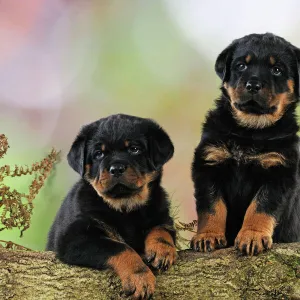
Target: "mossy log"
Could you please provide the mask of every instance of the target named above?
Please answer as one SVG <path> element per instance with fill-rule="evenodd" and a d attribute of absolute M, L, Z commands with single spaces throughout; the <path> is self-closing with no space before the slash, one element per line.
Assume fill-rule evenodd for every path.
<path fill-rule="evenodd" d="M 273 249 L 256 257 L 244 257 L 238 256 L 235 250 L 231 248 L 217 251 L 209 254 L 197 253 L 187 250 L 179 252 L 179 258 L 175 266 L 165 273 L 157 275 L 157 284 L 154 299 L 182 299 L 186 300 L 193 299 L 300 299 L 300 243 L 275 245 Z M 16 251 L 0 249 L 0 300 L 48 300 L 57 299 L 61 300 L 68 299 L 121 299 L 120 293 L 121 289 L 120 283 L 117 277 L 109 271 L 100 271 L 66 265 L 59 262 L 51 252 L 44 252 Z"/>

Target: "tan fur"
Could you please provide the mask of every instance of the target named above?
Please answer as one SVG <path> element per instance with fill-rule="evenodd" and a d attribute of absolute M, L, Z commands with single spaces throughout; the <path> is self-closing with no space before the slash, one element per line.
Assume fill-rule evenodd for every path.
<path fill-rule="evenodd" d="M 149 190 L 147 185 L 145 185 L 139 193 L 133 196 L 126 198 L 119 198 L 117 199 L 106 196 L 97 191 L 99 195 L 103 198 L 104 201 L 108 203 L 110 207 L 118 211 L 123 212 L 129 212 L 133 210 L 146 204 L 148 200 L 149 194 Z"/>
<path fill-rule="evenodd" d="M 269 103 L 270 107 L 275 105 L 277 108 L 274 113 L 270 114 L 257 115 L 253 114 L 249 114 L 241 111 L 236 108 L 234 104 L 239 101 L 239 93 L 243 92 L 243 88 L 239 87 L 235 89 L 227 84 L 229 83 L 224 83 L 224 88 L 226 89 L 229 96 L 233 114 L 234 117 L 241 126 L 252 128 L 257 128 L 257 129 L 271 126 L 281 118 L 285 112 L 287 107 L 293 100 L 292 96 L 294 92 L 294 81 L 290 79 L 286 82 L 289 88 L 289 92 L 279 94 L 274 97 L 273 98 L 270 92 L 270 98 Z"/>
<path fill-rule="evenodd" d="M 275 152 L 270 152 L 261 154 L 246 156 L 246 161 L 256 161 L 265 169 L 267 169 L 274 166 L 280 166 L 280 165 L 284 166 L 286 163 L 286 159 L 282 154 Z"/>
<path fill-rule="evenodd" d="M 204 149 L 204 157 L 205 161 L 207 161 L 206 165 L 216 165 L 221 163 L 231 157 L 231 155 L 226 146 L 225 145 L 221 146 L 216 146 L 210 145 L 212 146 L 206 146 Z"/>
<path fill-rule="evenodd" d="M 235 107 L 233 102 L 231 100 L 231 106 L 233 110 L 233 115 L 240 125 L 251 128 L 261 128 L 268 127 L 272 125 L 282 117 L 285 112 L 287 106 L 290 102 L 290 93 L 282 93 L 273 98 L 270 103 L 270 106 L 276 105 L 277 107 L 276 111 L 272 114 L 266 114 L 260 115 L 248 114 L 239 110 Z"/>
<path fill-rule="evenodd" d="M 233 109 L 234 115 L 235 118 L 241 126 L 252 128 L 257 128 L 257 129 L 261 128 L 268 127 L 275 123 L 279 118 L 277 119 L 270 115 L 269 114 L 261 115 L 248 114 L 237 109 L 233 106 L 232 105 Z"/>
<path fill-rule="evenodd" d="M 140 256 L 133 250 L 128 249 L 108 259 L 107 265 L 114 270 L 116 274 L 120 277 L 122 284 L 124 290 L 128 290 L 135 289 L 134 297 L 138 298 L 139 296 L 144 297 L 145 293 L 152 294 L 154 293 L 155 285 L 155 277 L 148 267 L 144 264 Z"/>
<path fill-rule="evenodd" d="M 128 147 L 129 145 L 129 141 L 125 140 L 124 145 L 125 143 L 125 147 Z"/>
<path fill-rule="evenodd" d="M 226 89 L 231 101 L 232 102 L 236 100 L 237 100 L 238 96 L 237 94 L 237 90 L 232 87 L 228 85 L 228 84 L 227 82 L 225 86 L 225 83 L 224 86 Z"/>
<path fill-rule="evenodd" d="M 105 144 L 103 144 L 101 145 L 101 149 L 103 152 L 107 149 L 106 148 Z"/>
<path fill-rule="evenodd" d="M 257 212 L 257 201 L 253 200 L 247 210 L 245 215 L 243 224 L 241 229 L 235 241 L 237 245 L 241 251 L 244 244 L 248 245 L 247 246 L 247 254 L 253 255 L 255 245 L 256 245 L 258 253 L 263 251 L 264 247 L 263 242 L 268 245 L 268 248 L 271 248 L 272 244 L 272 236 L 276 225 L 276 221 L 274 217 L 263 213 Z M 250 251 L 250 246 L 252 243 L 252 251 Z"/>
<path fill-rule="evenodd" d="M 146 175 L 142 176 L 135 171 L 135 170 L 130 167 L 128 168 L 127 168 L 123 176 L 126 182 L 132 184 L 133 184 L 137 187 L 141 187 L 146 183 L 148 183 L 154 179 L 156 174 L 154 172 L 149 174 L 144 174 Z"/>
<path fill-rule="evenodd" d="M 155 248 L 158 244 L 158 248 L 160 243 L 158 240 L 160 238 L 166 241 L 172 245 L 174 246 L 174 242 L 172 237 L 171 237 L 170 233 L 166 231 L 163 227 L 154 227 L 148 235 L 145 241 L 146 246 L 146 248 L 148 244 L 151 248 Z"/>
<path fill-rule="evenodd" d="M 226 243 L 225 233 L 226 229 L 227 208 L 222 198 L 218 199 L 213 208 L 213 212 L 209 213 L 200 213 L 198 216 L 198 225 L 197 234 L 193 238 L 191 243 L 195 245 L 198 242 L 204 241 L 204 251 L 207 251 L 206 246 L 206 241 L 210 241 L 210 245 L 213 250 L 216 245 L 216 239 L 220 245 L 221 240 Z"/>
<path fill-rule="evenodd" d="M 222 199 L 220 199 L 216 201 L 216 202 L 213 209 L 213 213 L 200 213 L 198 217 L 198 226 L 197 233 L 225 233 L 226 221 L 227 213 L 227 209 Z"/>
<path fill-rule="evenodd" d="M 265 153 L 251 154 L 256 150 L 252 149 L 248 149 L 247 151 L 243 151 L 239 148 L 233 147 L 230 151 L 226 145 L 220 146 L 215 146 L 211 145 L 204 148 L 204 158 L 207 162 L 206 165 L 216 165 L 225 161 L 225 160 L 230 158 L 238 161 L 242 163 L 257 163 L 261 165 L 265 169 L 276 166 L 286 166 L 286 158 L 283 154 L 276 152 L 269 152 Z"/>
<path fill-rule="evenodd" d="M 122 278 L 126 277 L 135 272 L 139 271 L 139 269 L 147 269 L 144 267 L 146 267 L 141 258 L 134 250 L 128 249 L 108 259 L 107 264 L 110 267 Z"/>
<path fill-rule="evenodd" d="M 92 185 L 95 189 L 97 191 L 101 193 L 102 192 L 109 187 L 110 179 L 111 181 L 111 176 L 108 171 L 104 170 L 100 176 L 99 180 L 98 181 L 95 179 L 91 181 L 90 181 Z"/>
<path fill-rule="evenodd" d="M 252 58 L 250 54 L 248 55 L 247 56 L 245 60 L 247 64 L 251 61 Z"/>
<path fill-rule="evenodd" d="M 96 191 L 103 199 L 105 201 L 114 209 L 122 212 L 124 211 L 129 212 L 136 208 L 144 205 L 148 202 L 149 192 L 148 184 L 156 178 L 157 174 L 155 171 L 149 174 L 142 175 L 138 175 L 133 169 L 129 168 L 125 171 L 124 178 L 127 183 L 132 184 L 136 186 L 136 188 L 141 188 L 141 190 L 136 194 L 126 198 L 112 198 L 105 195 L 105 190 L 109 187 L 111 180 L 111 176 L 107 170 L 104 170 L 101 174 L 99 180 L 89 178 L 89 172 L 90 166 L 86 165 L 86 174 L 85 178 L 89 181 Z"/>
<path fill-rule="evenodd" d="M 294 93 L 294 89 L 295 83 L 292 79 L 288 79 L 290 80 L 287 80 L 287 84 L 289 89 L 289 91 L 292 95 Z"/>
<path fill-rule="evenodd" d="M 155 258 L 152 263 L 154 267 L 158 265 L 159 261 L 164 260 L 164 265 L 171 265 L 175 262 L 176 258 L 176 250 L 172 236 L 162 227 L 154 227 L 151 231 L 146 238 L 145 243 L 145 253 L 146 257 L 150 257 L 155 254 Z M 161 242 L 165 240 L 165 243 Z"/>
<path fill-rule="evenodd" d="M 270 63 L 272 66 L 275 65 L 276 61 L 274 57 L 270 56 Z"/>

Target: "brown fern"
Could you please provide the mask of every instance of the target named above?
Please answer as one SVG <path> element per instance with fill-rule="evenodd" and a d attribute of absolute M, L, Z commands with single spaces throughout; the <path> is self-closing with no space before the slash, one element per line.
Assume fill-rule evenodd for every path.
<path fill-rule="evenodd" d="M 184 223 L 179 221 L 175 223 L 176 229 L 179 231 L 187 231 L 195 233 L 197 232 L 193 229 L 195 228 L 197 224 L 197 220 L 193 220 L 192 222 L 188 223 Z"/>
<path fill-rule="evenodd" d="M 4 158 L 3 157 L 6 153 L 9 147 L 8 141 L 5 135 L 4 134 L 0 134 L 0 158 Z"/>
<path fill-rule="evenodd" d="M 16 250 L 29 251 L 32 250 L 28 248 L 12 242 L 10 241 L 6 241 L 0 240 L 0 248 L 10 249 L 12 250 Z"/>
<path fill-rule="evenodd" d="M 34 163 L 30 166 L 19 166 L 15 165 L 14 167 L 7 165 L 0 167 L 0 211 L 1 209 L 0 221 L 4 227 L 0 228 L 0 231 L 6 229 L 18 228 L 22 235 L 25 230 L 29 228 L 33 206 L 33 201 L 44 184 L 58 158 L 59 153 L 53 149 L 42 161 Z M 4 184 L 3 181 L 5 177 L 19 177 L 25 175 L 32 175 L 33 173 L 35 177 L 30 185 L 28 193 L 22 193 Z M 0 135 L 0 159 L 7 153 L 9 146 L 6 136 L 4 135 Z"/>

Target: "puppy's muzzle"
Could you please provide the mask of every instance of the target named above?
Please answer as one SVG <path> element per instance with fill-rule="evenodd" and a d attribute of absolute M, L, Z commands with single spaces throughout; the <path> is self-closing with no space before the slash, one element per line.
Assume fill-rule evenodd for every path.
<path fill-rule="evenodd" d="M 102 186 L 102 193 L 113 198 L 118 197 L 123 197 L 132 195 L 136 193 L 141 189 L 143 184 L 141 178 L 141 174 L 135 169 L 124 161 L 115 161 L 110 164 L 110 166 L 105 169 L 102 173 L 100 177 L 100 182 Z"/>
<path fill-rule="evenodd" d="M 271 114 L 275 112 L 277 106 L 270 106 L 269 96 L 270 94 L 268 89 L 264 89 L 263 83 L 257 79 L 251 79 L 246 82 L 242 88 L 239 88 L 239 98 L 234 104 L 237 109 L 246 113 L 254 114 L 258 115 L 265 114 Z"/>

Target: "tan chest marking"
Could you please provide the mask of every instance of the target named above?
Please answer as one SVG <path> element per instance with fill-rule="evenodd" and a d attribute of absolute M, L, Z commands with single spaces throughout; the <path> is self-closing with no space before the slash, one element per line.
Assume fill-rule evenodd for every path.
<path fill-rule="evenodd" d="M 223 162 L 231 157 L 231 155 L 226 146 L 225 145 L 223 146 L 206 146 L 204 149 L 204 158 L 206 162 L 206 165 L 215 165 L 219 164 Z"/>
<path fill-rule="evenodd" d="M 255 161 L 261 165 L 264 169 L 267 169 L 271 167 L 278 166 L 282 165 L 283 167 L 286 163 L 286 159 L 282 154 L 275 152 L 268 152 L 270 153 L 266 153 L 254 155 L 245 156 L 248 161 Z"/>
<path fill-rule="evenodd" d="M 243 164 L 252 163 L 256 163 L 261 165 L 265 169 L 276 166 L 286 166 L 286 158 L 281 154 L 277 152 L 271 152 L 259 154 L 251 154 L 254 152 L 250 150 L 247 153 L 238 147 L 234 147 L 234 148 L 230 150 L 225 145 L 219 146 L 215 146 L 211 145 L 204 148 L 204 160 L 206 161 L 206 165 L 217 165 L 223 163 L 229 159 L 233 159 L 239 163 L 245 163 Z"/>

